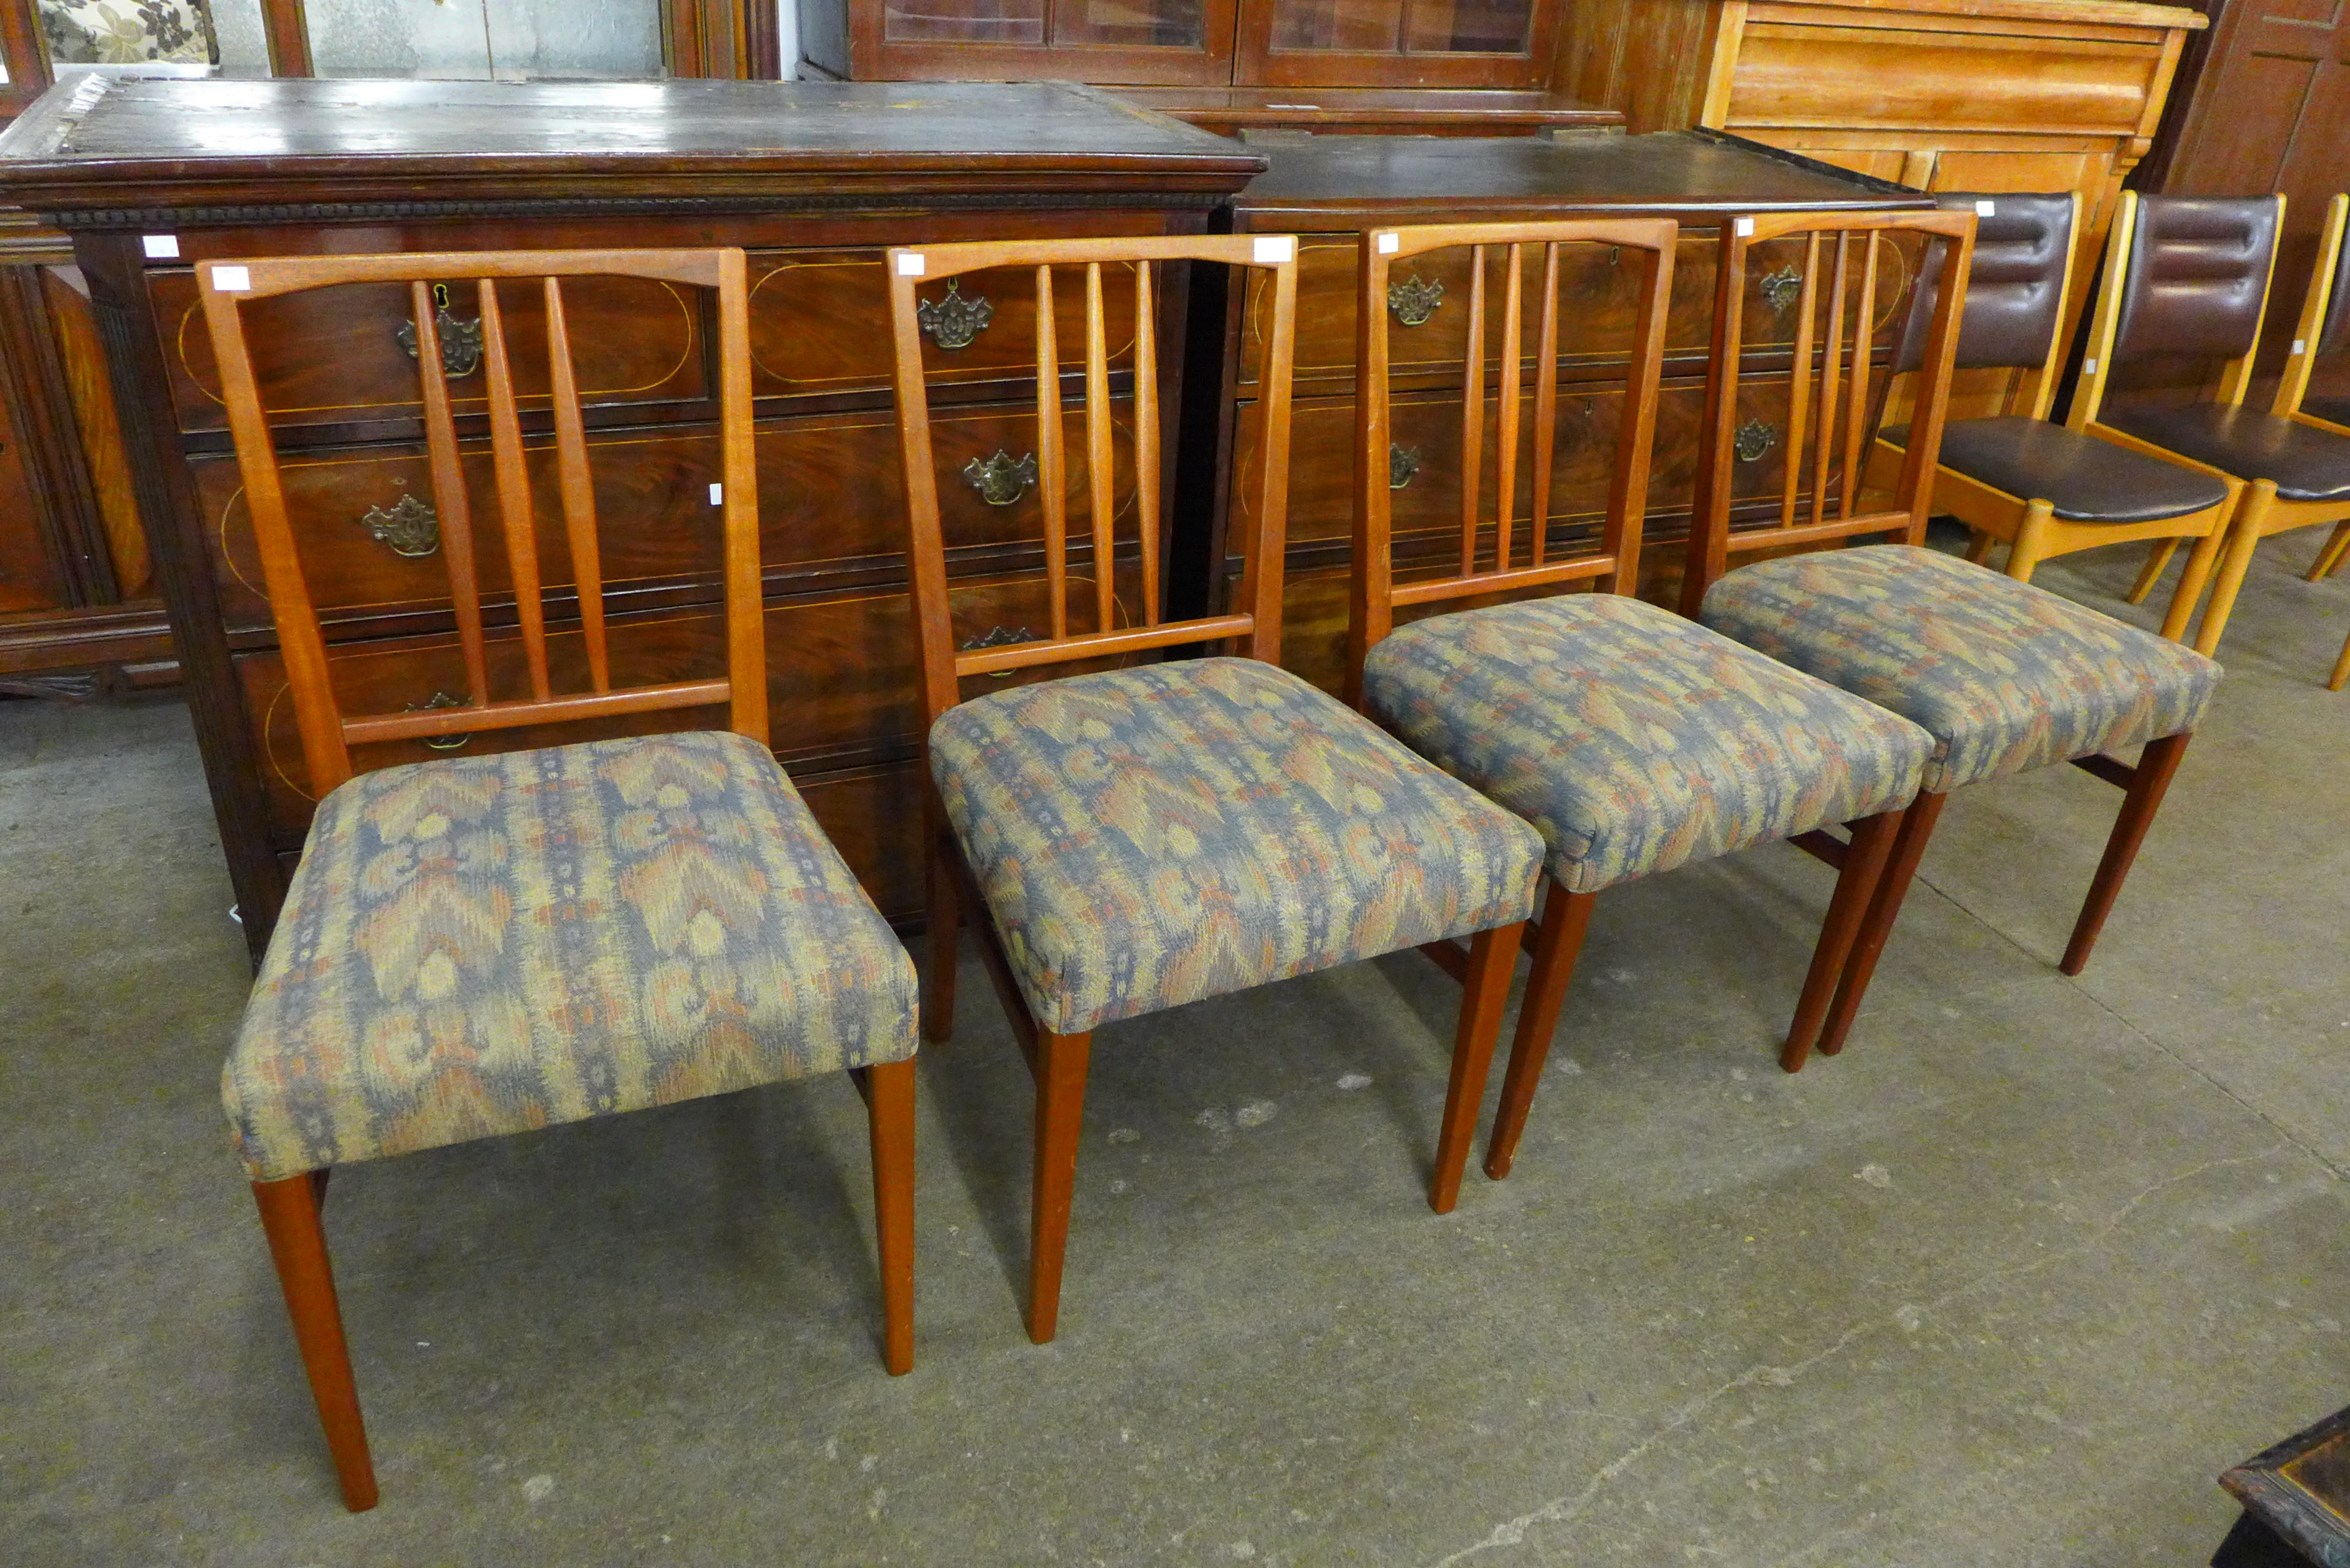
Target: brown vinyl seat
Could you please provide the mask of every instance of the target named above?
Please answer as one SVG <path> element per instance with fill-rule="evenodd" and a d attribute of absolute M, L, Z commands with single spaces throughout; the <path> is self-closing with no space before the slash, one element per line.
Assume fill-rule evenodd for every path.
<path fill-rule="evenodd" d="M 2350 194 L 2337 194 L 2331 200 L 2298 330 L 2271 410 L 2272 415 L 2326 436 L 2350 438 L 2350 395 L 2308 396 L 2308 386 L 2318 359 L 2350 349 L 2350 244 L 2345 244 L 2345 230 L 2350 230 Z M 2305 575 L 2313 584 L 2332 576 L 2350 554 L 2350 517 L 2341 519 Z M 2350 684 L 2350 639 L 2346 639 L 2328 683 L 2336 691 Z"/>
<path fill-rule="evenodd" d="M 2350 396 L 2326 396 L 2323 397 L 2303 397 L 2301 412 L 2335 424 L 2350 427 Z"/>
<path fill-rule="evenodd" d="M 2022 582 L 2049 556 L 2119 543 L 2187 535 L 2200 541 L 2164 622 L 2164 635 L 2180 638 L 2215 559 L 2241 484 L 2132 449 L 2093 432 L 2050 423 L 2046 417 L 2061 367 L 2078 199 L 2074 193 L 1938 194 L 1941 208 L 1977 213 L 1977 242 L 1968 276 L 1955 362 L 1959 371 L 2004 369 L 2025 372 L 2002 401 L 2004 411 L 1944 422 L 1935 473 L 1933 506 L 1965 522 L 1974 536 L 1969 558 L 1981 564 L 2000 541 L 2008 544 L 2007 576 Z M 1918 371 L 1939 287 L 1941 252 L 1927 254 L 1894 360 L 1898 374 Z M 1909 429 L 1905 422 L 1879 431 L 1874 476 L 1881 480 L 1908 447 Z"/>
<path fill-rule="evenodd" d="M 2321 503 L 2350 498 L 2350 441 L 2296 421 L 2251 409 L 2214 403 L 2114 410 L 2106 416 L 2113 426 L 2178 454 L 2227 472 L 2272 480 L 2280 500 Z"/>

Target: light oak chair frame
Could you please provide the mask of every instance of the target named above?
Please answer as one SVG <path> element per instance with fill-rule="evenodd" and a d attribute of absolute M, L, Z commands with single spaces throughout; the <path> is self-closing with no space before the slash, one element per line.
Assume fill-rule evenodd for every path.
<path fill-rule="evenodd" d="M 964 678 L 1214 641 L 1263 662 L 1278 664 L 1296 290 L 1295 236 L 1255 235 L 950 244 L 889 252 L 897 396 L 908 496 L 910 550 L 927 724 L 958 703 Z M 917 310 L 916 286 L 990 267 L 1032 267 L 1036 284 L 1039 462 L 1051 635 L 1011 646 L 958 651 L 952 636 Z M 1174 262 L 1256 268 L 1274 275 L 1261 399 L 1265 447 L 1233 610 L 1188 620 L 1161 620 L 1157 505 L 1161 474 L 1155 268 Z M 972 920 L 983 962 L 1036 1085 L 1027 1329 L 1036 1344 L 1055 1336 L 1091 1033 L 1059 1034 L 1040 1027 L 1026 1004 L 990 920 Z M 1072 632 L 1066 619 L 1060 359 L 1054 334 L 1054 266 L 1086 268 L 1086 457 L 1093 524 L 1097 629 Z M 1110 376 L 1100 268 L 1135 263 L 1134 422 L 1144 625 L 1118 631 L 1110 627 L 1109 587 L 1114 549 Z M 1431 1187 L 1430 1206 L 1446 1212 L 1456 1197 L 1519 940 L 1518 923 L 1476 935 Z M 927 1038 L 942 1042 L 951 1033 L 961 909 L 987 908 L 932 791 L 929 958 L 922 1010 Z"/>
<path fill-rule="evenodd" d="M 2303 405 L 2317 357 L 2324 347 L 2320 338 L 2330 307 L 2350 220 L 2350 193 L 2337 193 L 2330 199 L 2310 285 L 2292 349 L 2272 405 L 2273 414 L 2350 439 L 2350 426 L 2305 411 Z M 2307 573 L 2305 581 L 2319 582 L 2333 575 L 2350 554 L 2350 516 L 2341 520 Z M 2328 690 L 2341 691 L 2350 681 L 2350 638 L 2346 641 L 2328 682 Z"/>
<path fill-rule="evenodd" d="M 2052 557 L 2108 545 L 2162 539 L 2173 550 L 2181 538 L 2197 540 L 2162 623 L 2162 636 L 2183 641 L 2245 485 L 2232 476 L 2218 475 L 2229 488 L 2226 499 L 2204 510 L 2150 522 L 2126 523 L 2058 518 L 2049 500 L 2010 493 L 1938 462 L 1931 507 L 1966 523 L 1972 535 L 1967 559 L 1985 565 L 1996 542 L 2011 546 L 2002 569 L 2012 579 L 2029 583 L 2038 564 Z M 2034 375 L 2027 417 L 2040 421 L 2048 418 L 2062 370 L 2077 244 L 2069 249 L 2047 354 Z M 2143 444 L 2118 439 L 2107 427 L 2096 426 L 2084 433 L 2139 452 Z M 1902 450 L 1879 438 L 1876 446 L 1879 462 L 1898 459 Z M 2080 197 L 2072 195 L 2071 238 L 2079 240 Z M 2128 602 L 2140 603 L 2153 586 L 2148 576 L 2133 587 Z M 2119 278 L 2108 276 L 2104 298 L 2116 302 Z M 2114 313 L 2100 311 L 2099 327 L 2110 337 Z M 2117 244 L 2108 254 L 2121 256 L 2125 248 Z"/>
<path fill-rule="evenodd" d="M 279 258 L 199 263 L 198 277 L 257 546 L 276 618 L 311 787 L 320 796 L 352 777 L 351 745 L 725 704 L 732 731 L 766 744 L 768 719 L 744 254 L 740 249 L 452 253 Z M 467 706 L 352 717 L 340 712 L 319 618 L 308 590 L 241 317 L 243 305 L 316 288 L 362 283 L 407 283 L 411 290 L 432 488 L 467 684 Z M 615 689 L 611 678 L 593 490 L 560 280 L 582 275 L 653 279 L 715 291 L 721 405 L 726 674 L 720 678 Z M 329 1262 L 321 1210 L 331 1168 L 252 1186 L 347 1503 L 355 1511 L 374 1506 L 378 1495 Z M 478 285 L 490 431 L 500 516 L 531 695 L 502 700 L 491 692 L 472 515 L 442 359 L 432 284 L 472 281 Z M 567 695 L 552 691 L 532 497 L 496 281 L 540 280 L 550 361 L 550 407 L 563 510 L 592 691 Z M 911 1058 L 851 1072 L 869 1110 L 884 1313 L 884 1360 L 893 1375 L 910 1369 L 914 1064 Z"/>

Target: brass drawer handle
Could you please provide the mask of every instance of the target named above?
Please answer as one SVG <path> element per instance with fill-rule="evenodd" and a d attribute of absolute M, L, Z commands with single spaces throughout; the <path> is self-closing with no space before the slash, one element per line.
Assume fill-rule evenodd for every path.
<path fill-rule="evenodd" d="M 463 708 L 470 705 L 463 700 L 445 691 L 436 691 L 423 701 L 408 703 L 402 711 L 411 712 L 443 709 Z M 470 734 L 457 734 L 423 737 L 421 742 L 426 747 L 438 751 L 452 751 L 463 747 L 470 741 Z"/>
<path fill-rule="evenodd" d="M 1744 462 L 1752 462 L 1760 460 L 1777 444 L 1778 434 L 1774 427 L 1761 419 L 1752 419 L 1740 425 L 1735 432 L 1734 452 L 1738 460 Z"/>
<path fill-rule="evenodd" d="M 411 558 L 428 557 L 440 548 L 437 513 L 431 504 L 410 493 L 388 509 L 380 504 L 374 505 L 357 522 L 375 541 L 386 545 L 395 555 Z"/>
<path fill-rule="evenodd" d="M 480 319 L 460 318 L 451 312 L 449 289 L 445 283 L 433 285 L 433 296 L 435 306 L 434 324 L 439 339 L 443 379 L 460 379 L 472 374 L 479 368 L 484 348 Z M 412 319 L 402 323 L 394 335 L 404 353 L 413 360 L 419 354 L 417 326 Z"/>
<path fill-rule="evenodd" d="M 962 296 L 959 291 L 959 279 L 949 279 L 945 294 L 936 301 L 917 299 L 918 326 L 942 350 L 958 350 L 969 346 L 992 320 L 993 305 L 983 296 Z"/>
<path fill-rule="evenodd" d="M 1388 304 L 1401 325 L 1408 327 L 1425 325 L 1442 303 L 1444 288 L 1441 279 L 1422 280 L 1415 270 L 1406 280 L 1390 284 L 1388 292 Z"/>
<path fill-rule="evenodd" d="M 1388 451 L 1390 489 L 1399 491 L 1409 486 L 1420 470 L 1422 460 L 1421 451 L 1391 443 Z"/>
<path fill-rule="evenodd" d="M 1795 304 L 1802 293 L 1802 275 L 1794 265 L 1790 264 L 1762 277 L 1758 285 L 1761 293 L 1774 310 L 1783 313 Z"/>
<path fill-rule="evenodd" d="M 1001 448 L 991 458 L 971 460 L 962 471 L 962 476 L 989 505 L 1006 506 L 1016 504 L 1038 481 L 1037 458 L 1033 452 L 1014 461 Z"/>

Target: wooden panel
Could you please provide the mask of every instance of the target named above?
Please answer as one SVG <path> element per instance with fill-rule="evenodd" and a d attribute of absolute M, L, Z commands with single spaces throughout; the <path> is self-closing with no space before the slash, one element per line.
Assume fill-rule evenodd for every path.
<path fill-rule="evenodd" d="M 44 268 L 42 281 L 109 557 L 117 595 L 121 601 L 152 597 L 156 590 L 149 548 L 132 492 L 130 462 L 115 405 L 113 389 L 89 299 L 57 268 Z"/>
<path fill-rule="evenodd" d="M 365 519 L 425 503 L 431 488 L 421 445 L 364 447 L 289 459 L 280 464 L 290 517 L 302 542 L 307 581 L 334 638 L 382 635 L 382 617 L 438 613 L 449 604 L 446 568 L 438 553 L 407 556 L 374 537 Z M 872 520 L 901 515 L 902 482 L 895 420 L 884 410 L 764 423 L 757 430 L 763 565 L 770 574 L 828 566 L 855 571 L 896 559 L 899 541 Z M 598 435 L 589 444 L 598 516 L 603 520 L 602 566 L 607 591 L 623 597 L 669 588 L 677 598 L 714 598 L 719 567 L 718 507 L 709 498 L 722 465 L 714 429 L 697 427 Z M 1035 453 L 1035 409 L 1025 405 L 945 409 L 932 419 L 943 526 L 953 548 L 1003 547 L 1043 537 L 1042 507 L 1032 481 L 1007 504 L 992 504 L 964 472 L 1002 453 L 1011 465 Z M 268 604 L 234 459 L 223 455 L 193 461 L 224 612 L 233 628 L 267 630 Z M 572 583 L 552 439 L 525 442 L 545 585 L 553 591 Z M 463 461 L 476 518 L 494 519 L 496 488 L 487 442 L 467 443 Z M 512 604 L 504 549 L 483 548 L 476 563 L 486 600 L 494 607 Z M 1117 515 L 1131 524 L 1130 423 L 1121 416 L 1113 431 L 1121 452 Z M 1079 472 L 1064 477 L 1069 514 L 1089 527 L 1090 497 Z M 1065 410 L 1065 434 L 1082 440 L 1083 409 Z"/>
<path fill-rule="evenodd" d="M 244 308 L 261 394 L 275 425 L 421 417 L 416 361 L 399 338 L 411 320 L 406 288 L 399 285 L 350 285 L 255 302 Z M 567 286 L 565 299 L 581 399 L 589 405 L 689 401 L 712 395 L 705 379 L 699 310 L 685 289 L 651 280 L 596 277 Z M 225 430 L 227 418 L 192 270 L 152 271 L 148 277 L 182 430 Z M 543 304 L 535 289 L 509 288 L 500 292 L 519 401 L 525 410 L 546 408 L 548 370 Z M 470 364 L 453 356 L 457 331 L 443 324 L 444 364 L 464 372 L 448 376 L 452 411 L 461 415 L 486 410 L 486 391 L 478 355 Z M 479 298 L 470 284 L 449 287 L 447 309 L 459 322 L 478 327 Z"/>
<path fill-rule="evenodd" d="M 2101 41 L 1760 24 L 1745 28 L 1724 124 L 1733 129 L 1745 126 L 1870 125 L 1888 127 L 2004 130 L 2021 126 L 2126 136 L 2136 134 L 2163 57 L 2158 44 L 2119 45 Z"/>
<path fill-rule="evenodd" d="M 62 564 L 53 556 L 49 541 L 36 523 L 40 514 L 24 458 L 25 441 L 16 409 L 0 410 L 0 613 L 58 608 L 68 603 L 68 588 Z"/>
<path fill-rule="evenodd" d="M 1761 136 L 1757 139 L 1825 163 L 1879 179 L 1899 182 L 1915 154 L 1906 148 L 1845 147 L 1815 144 L 1799 132 Z"/>

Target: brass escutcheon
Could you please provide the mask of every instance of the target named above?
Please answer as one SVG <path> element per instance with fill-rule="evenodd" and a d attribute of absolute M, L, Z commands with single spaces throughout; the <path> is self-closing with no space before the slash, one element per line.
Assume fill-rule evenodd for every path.
<path fill-rule="evenodd" d="M 435 555 L 440 546 L 437 514 L 432 505 L 410 493 L 390 508 L 373 504 L 358 522 L 377 541 L 387 545 L 396 555 L 412 559 Z"/>
<path fill-rule="evenodd" d="M 1748 462 L 1758 461 L 1775 446 L 1778 438 L 1776 429 L 1761 419 L 1752 419 L 1740 425 L 1735 432 L 1734 452 L 1739 461 Z"/>
<path fill-rule="evenodd" d="M 1442 302 L 1444 286 L 1440 279 L 1423 281 L 1415 271 L 1407 280 L 1389 284 L 1388 294 L 1388 306 L 1404 327 L 1418 327 L 1427 323 Z"/>
<path fill-rule="evenodd" d="M 973 458 L 962 468 L 962 476 L 989 505 L 1006 506 L 1017 503 L 1038 481 L 1037 458 L 1033 452 L 1014 461 L 1002 449 L 985 460 Z"/>
<path fill-rule="evenodd" d="M 1775 311 L 1784 312 L 1793 306 L 1799 298 L 1802 291 L 1802 274 L 1791 264 L 1762 276 L 1757 286 L 1766 300 Z"/>
<path fill-rule="evenodd" d="M 411 712 L 444 709 L 463 708 L 471 705 L 463 700 L 445 691 L 435 691 L 426 701 L 406 704 L 403 711 Z M 424 746 L 438 751 L 452 751 L 463 747 L 471 738 L 469 734 L 421 737 Z"/>
<path fill-rule="evenodd" d="M 451 313 L 449 287 L 445 283 L 433 285 L 432 296 L 436 309 L 433 320 L 440 344 L 440 353 L 444 379 L 459 379 L 473 373 L 479 368 L 484 348 L 481 320 L 462 318 Z M 401 324 L 395 336 L 405 355 L 412 359 L 419 357 L 418 330 L 413 319 Z"/>
<path fill-rule="evenodd" d="M 983 296 L 967 297 L 959 295 L 959 279 L 950 278 L 943 296 L 936 301 L 917 299 L 918 326 L 942 350 L 957 350 L 969 346 L 992 321 L 993 304 Z"/>
<path fill-rule="evenodd" d="M 1402 447 L 1391 442 L 1388 454 L 1390 490 L 1399 490 L 1407 488 L 1420 469 L 1422 459 L 1419 450 Z"/>

